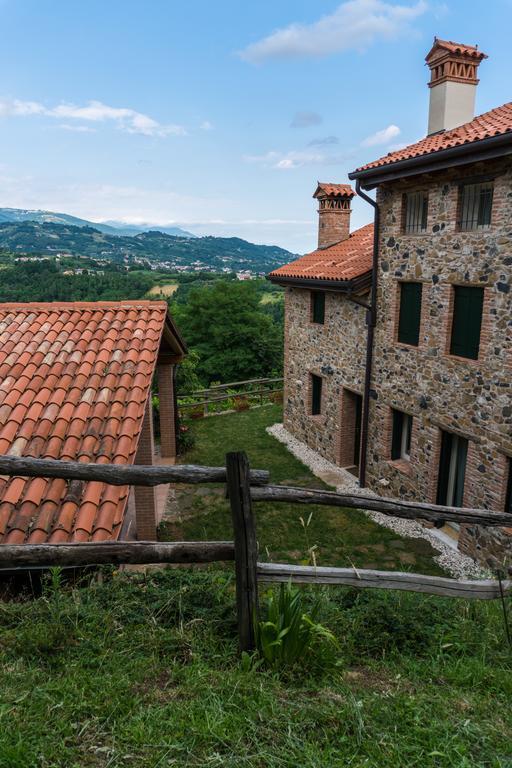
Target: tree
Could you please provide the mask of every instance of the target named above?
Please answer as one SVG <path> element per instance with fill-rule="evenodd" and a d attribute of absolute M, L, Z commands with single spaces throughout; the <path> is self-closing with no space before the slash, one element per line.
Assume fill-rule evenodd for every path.
<path fill-rule="evenodd" d="M 259 307 L 260 295 L 256 287 L 249 282 L 241 283 L 221 280 L 210 286 L 191 290 L 186 304 L 173 304 L 173 313 L 188 345 L 198 353 L 199 359 L 197 368 L 199 376 L 208 384 L 213 381 L 228 382 L 268 376 L 275 372 L 280 374 L 282 367 L 282 329 Z"/>

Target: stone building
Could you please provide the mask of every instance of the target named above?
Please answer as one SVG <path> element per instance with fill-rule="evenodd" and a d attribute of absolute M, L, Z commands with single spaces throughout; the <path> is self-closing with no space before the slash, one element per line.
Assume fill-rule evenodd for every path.
<path fill-rule="evenodd" d="M 353 196 L 351 189 L 335 193 L 336 185 L 319 185 L 315 196 L 320 199 L 319 250 L 271 273 L 270 279 L 286 286 L 285 359 L 285 427 L 332 462 L 352 469 L 359 468 L 360 483 L 385 495 L 435 503 L 512 512 L 512 102 L 474 118 L 478 66 L 486 56 L 476 48 L 436 39 L 426 59 L 431 72 L 429 134 L 418 142 L 373 161 L 349 174 L 359 194 L 374 207 L 375 223 L 348 235 L 347 218 L 332 221 L 333 206 L 322 206 L 322 199 Z M 465 552 L 494 566 L 512 553 L 512 530 L 446 526 L 442 531 Z M 325 209 L 330 217 L 327 227 L 321 227 Z M 375 201 L 366 193 L 376 189 Z"/>

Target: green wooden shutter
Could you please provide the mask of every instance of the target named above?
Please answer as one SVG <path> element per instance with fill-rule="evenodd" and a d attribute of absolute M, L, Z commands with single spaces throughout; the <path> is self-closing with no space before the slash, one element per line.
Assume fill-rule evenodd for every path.
<path fill-rule="evenodd" d="M 325 318 L 325 293 L 322 291 L 316 291 L 312 293 L 313 301 L 313 323 L 324 324 Z"/>
<path fill-rule="evenodd" d="M 479 287 L 455 286 L 450 353 L 454 355 L 471 359 L 478 359 L 481 329 L 484 294 L 484 289 Z"/>
<path fill-rule="evenodd" d="M 465 478 L 468 444 L 467 439 L 458 436 L 456 471 L 454 493 L 453 506 L 458 507 L 463 507 L 463 498 Z"/>
<path fill-rule="evenodd" d="M 392 460 L 401 459 L 401 448 L 403 424 L 403 420 L 404 414 L 400 411 L 393 409 L 392 412 L 392 437 L 391 456 Z"/>
<path fill-rule="evenodd" d="M 398 342 L 416 346 L 419 342 L 421 315 L 422 291 L 422 283 L 407 283 L 403 282 L 400 287 L 400 309 L 398 335 Z"/>
<path fill-rule="evenodd" d="M 312 391 L 312 404 L 311 415 L 321 415 L 322 385 L 322 378 L 313 374 L 311 377 Z"/>
<path fill-rule="evenodd" d="M 440 505 L 446 505 L 448 486 L 450 462 L 452 447 L 452 434 L 442 431 L 440 459 L 439 466 L 437 496 L 436 503 Z"/>

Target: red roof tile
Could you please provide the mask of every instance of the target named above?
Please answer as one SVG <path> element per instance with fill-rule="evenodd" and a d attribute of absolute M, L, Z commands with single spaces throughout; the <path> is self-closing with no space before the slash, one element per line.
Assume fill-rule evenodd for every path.
<path fill-rule="evenodd" d="M 315 198 L 325 195 L 339 197 L 354 197 L 355 193 L 351 186 L 347 184 L 324 183 L 318 182 L 316 190 L 313 196 Z"/>
<path fill-rule="evenodd" d="M 451 53 L 468 56 L 479 59 L 488 58 L 486 54 L 479 50 L 477 46 L 466 45 L 457 43 L 453 41 L 443 40 L 439 38 L 434 38 L 434 43 L 432 48 L 426 56 L 426 60 L 428 60 L 434 50 L 441 48 L 446 50 Z"/>
<path fill-rule="evenodd" d="M 512 101 L 476 117 L 471 121 L 453 129 L 428 136 L 422 140 L 386 155 L 357 169 L 355 173 L 385 166 L 404 160 L 434 153 L 447 149 L 475 142 L 492 137 L 502 135 L 512 131 Z"/>
<path fill-rule="evenodd" d="M 133 463 L 163 333 L 172 333 L 179 349 L 185 350 L 168 316 L 166 302 L 130 302 L 23 304 L 0 304 L 0 453 L 92 462 Z M 129 491 L 128 486 L 116 487 L 100 483 L 11 477 L 0 479 L 0 543 L 90 541 L 119 538 Z"/>
<path fill-rule="evenodd" d="M 292 278 L 337 281 L 348 281 L 361 276 L 370 271 L 372 267 L 373 239 L 374 225 L 369 224 L 350 234 L 349 238 L 323 249 L 319 249 L 275 270 L 270 273 L 269 278 L 278 280 L 278 278 Z"/>

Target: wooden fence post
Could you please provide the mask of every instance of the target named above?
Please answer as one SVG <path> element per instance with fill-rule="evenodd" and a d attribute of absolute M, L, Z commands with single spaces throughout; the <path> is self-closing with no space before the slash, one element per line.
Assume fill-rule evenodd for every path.
<path fill-rule="evenodd" d="M 231 508 L 234 534 L 237 616 L 240 651 L 252 651 L 255 647 L 254 622 L 258 616 L 257 559 L 257 543 L 250 491 L 249 463 L 245 453 L 233 452 L 226 455 L 227 488 Z"/>

